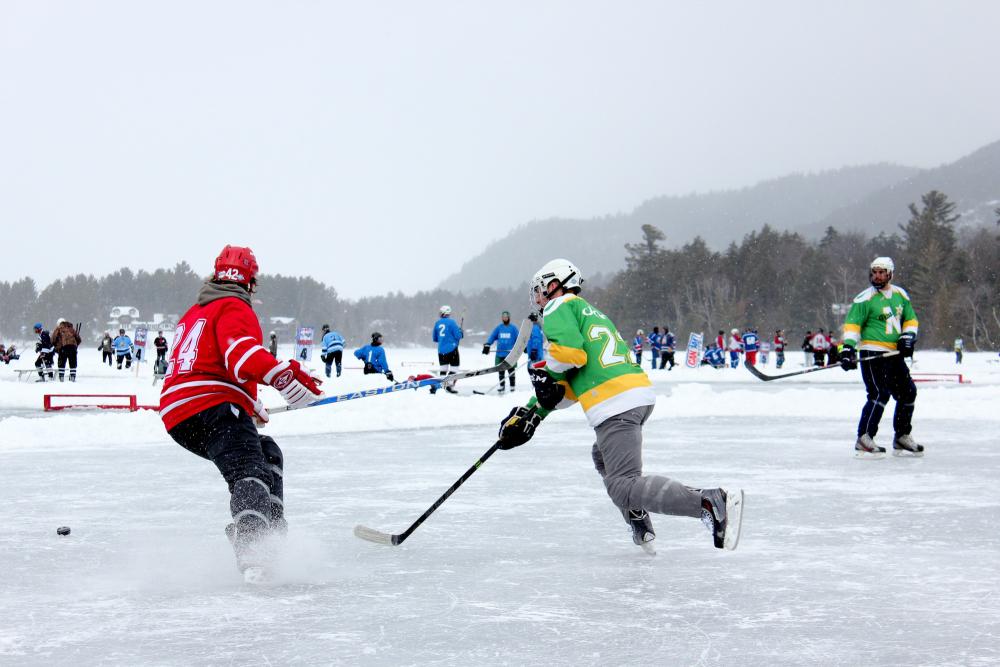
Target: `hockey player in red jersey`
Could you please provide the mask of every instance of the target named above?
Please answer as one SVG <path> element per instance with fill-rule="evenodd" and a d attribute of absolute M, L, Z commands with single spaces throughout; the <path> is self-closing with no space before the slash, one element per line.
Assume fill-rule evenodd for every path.
<path fill-rule="evenodd" d="M 267 558 L 265 539 L 272 533 L 284 533 L 286 529 L 283 507 L 283 455 L 273 438 L 259 435 L 256 426 L 266 424 L 270 417 L 257 395 L 257 383 L 275 387 L 290 406 L 301 407 L 322 396 L 319 383 L 294 361 L 278 361 L 262 345 L 262 331 L 250 299 L 256 287 L 257 262 L 250 248 L 227 245 L 216 259 L 214 274 L 200 289 L 197 300 L 178 323 L 161 393 L 160 415 L 170 436 L 187 450 L 214 463 L 228 484 L 233 522 L 226 530 L 236 553 L 238 567 L 249 582 L 263 576 Z"/>

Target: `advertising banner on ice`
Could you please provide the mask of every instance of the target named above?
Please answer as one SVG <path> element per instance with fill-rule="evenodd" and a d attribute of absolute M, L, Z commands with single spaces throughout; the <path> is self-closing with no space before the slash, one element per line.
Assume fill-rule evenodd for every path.
<path fill-rule="evenodd" d="M 703 337 L 702 333 L 694 333 L 692 332 L 689 337 L 685 361 L 687 367 L 694 368 L 698 366 Z"/>
<path fill-rule="evenodd" d="M 314 344 L 314 328 L 310 327 L 301 327 L 297 329 L 295 348 L 295 356 L 298 361 L 311 361 Z"/>
<path fill-rule="evenodd" d="M 136 361 L 142 361 L 145 356 L 145 352 L 148 334 L 148 329 L 144 327 L 139 327 L 135 329 L 134 336 L 134 341 Z"/>

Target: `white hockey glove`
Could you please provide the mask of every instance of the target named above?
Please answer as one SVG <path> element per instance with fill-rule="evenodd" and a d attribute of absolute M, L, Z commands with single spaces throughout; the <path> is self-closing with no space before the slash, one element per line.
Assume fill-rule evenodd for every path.
<path fill-rule="evenodd" d="M 255 424 L 259 427 L 265 426 L 269 421 L 269 414 L 259 396 L 254 403 L 254 418 Z"/>
<path fill-rule="evenodd" d="M 293 408 L 301 408 L 322 397 L 323 393 L 319 387 L 322 381 L 313 377 L 301 367 L 297 360 L 289 360 L 278 364 L 264 376 L 263 381 L 278 390 L 288 405 Z"/>

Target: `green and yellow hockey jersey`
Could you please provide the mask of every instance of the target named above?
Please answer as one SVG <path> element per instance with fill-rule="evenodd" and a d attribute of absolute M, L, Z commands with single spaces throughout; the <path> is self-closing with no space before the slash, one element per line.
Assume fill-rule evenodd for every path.
<path fill-rule="evenodd" d="M 547 341 L 545 353 L 546 368 L 549 374 L 566 386 L 566 396 L 559 409 L 579 401 L 584 410 L 590 425 L 596 427 L 608 418 L 634 408 L 654 404 L 656 399 L 649 379 L 634 359 L 628 344 L 623 340 L 612 321 L 605 315 L 579 296 L 568 294 L 549 301 L 543 311 L 542 329 Z M 534 396 L 528 404 L 543 416 L 549 412 L 539 407 Z"/>
<path fill-rule="evenodd" d="M 904 332 L 912 332 L 915 336 L 918 331 L 918 321 L 908 295 L 903 288 L 891 284 L 881 291 L 871 286 L 863 291 L 854 299 L 844 324 L 843 337 L 844 346 L 854 348 L 877 351 L 896 350 L 899 336 Z"/>

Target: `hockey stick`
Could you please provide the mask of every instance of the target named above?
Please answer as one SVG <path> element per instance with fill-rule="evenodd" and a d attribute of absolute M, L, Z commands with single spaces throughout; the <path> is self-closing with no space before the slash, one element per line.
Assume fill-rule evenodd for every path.
<path fill-rule="evenodd" d="M 809 368 L 804 370 L 778 375 L 767 375 L 751 364 L 746 359 L 743 366 L 752 374 L 764 382 L 782 379 L 799 375 L 836 368 L 842 368 L 841 363 L 837 363 Z M 859 363 L 866 362 L 875 359 L 879 359 L 898 355 L 901 353 L 897 350 L 884 353 L 880 355 L 857 360 Z"/>
<path fill-rule="evenodd" d="M 404 531 L 399 534 L 391 534 L 375 530 L 362 525 L 356 525 L 353 532 L 356 537 L 372 542 L 385 545 L 398 546 L 404 541 L 442 504 L 474 473 L 482 466 L 484 462 L 500 448 L 500 443 L 498 440 L 442 495 L 414 522 Z"/>
<path fill-rule="evenodd" d="M 478 395 L 488 395 L 497 390 L 501 386 L 502 382 L 498 382 L 490 388 L 485 391 L 473 390 L 471 394 Z M 515 371 L 523 367 L 525 364 L 522 363 L 517 365 L 514 370 Z"/>
<path fill-rule="evenodd" d="M 514 368 L 527 345 L 528 336 L 523 325 L 510 353 L 500 363 L 490 367 L 456 373 L 445 376 L 432 376 L 419 379 L 403 381 L 389 386 L 362 390 L 326 397 L 299 408 L 284 406 L 273 408 L 268 408 L 268 413 L 277 413 L 300 409 L 309 408 L 351 400 L 393 393 L 401 390 L 416 389 L 427 386 L 435 386 L 439 387 L 445 384 L 470 377 L 485 375 Z M 526 319 L 524 324 L 529 323 Z"/>

